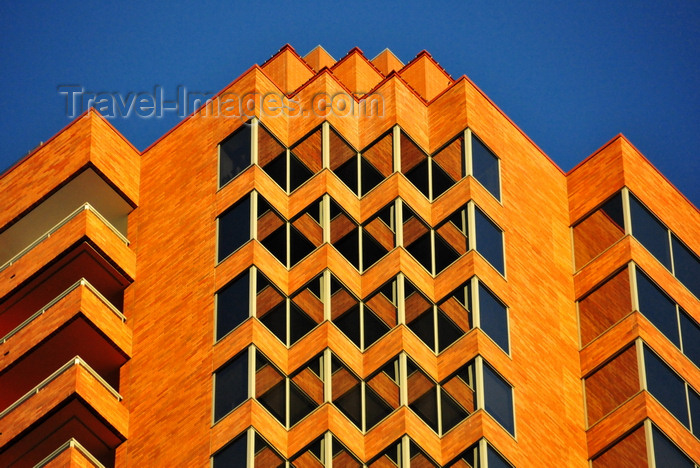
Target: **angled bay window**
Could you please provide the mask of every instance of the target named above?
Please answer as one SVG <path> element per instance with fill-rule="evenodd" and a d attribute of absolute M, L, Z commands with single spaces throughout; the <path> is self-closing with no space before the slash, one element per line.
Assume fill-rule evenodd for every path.
<path fill-rule="evenodd" d="M 290 428 L 306 417 L 323 403 L 324 399 L 323 388 L 323 356 L 319 355 L 300 367 L 289 376 L 285 376 L 261 353 L 257 351 L 255 357 L 256 361 L 255 370 L 255 398 L 285 427 Z"/>
<path fill-rule="evenodd" d="M 671 245 L 673 257 L 674 274 L 696 297 L 700 297 L 700 259 L 686 246 L 681 242 L 675 234 L 671 233 Z"/>
<path fill-rule="evenodd" d="M 251 230 L 250 226 L 251 214 L 251 194 L 248 194 L 226 211 L 217 217 L 217 262 L 220 262 L 230 255 L 240 247 L 251 239 Z"/>
<path fill-rule="evenodd" d="M 333 276 L 331 276 L 331 320 L 359 349 L 366 350 L 388 332 L 397 325 L 397 280 L 393 279 L 363 300 L 359 300 Z"/>
<path fill-rule="evenodd" d="M 693 468 L 698 466 L 673 443 L 665 434 L 652 424 L 652 444 L 656 467 L 671 466 L 675 468 Z"/>
<path fill-rule="evenodd" d="M 285 296 L 270 282 L 262 275 L 258 273 L 256 288 L 257 292 L 256 315 L 261 322 L 283 343 L 287 346 L 292 346 L 323 321 L 322 274 L 312 280 L 289 297 Z"/>
<path fill-rule="evenodd" d="M 512 468 L 511 464 L 486 441 L 486 439 L 481 439 L 479 442 L 471 446 L 456 458 L 446 465 L 446 468 L 462 468 L 471 467 L 475 468 L 479 467 L 490 468 Z"/>
<path fill-rule="evenodd" d="M 276 139 L 264 126 L 260 125 L 258 129 L 258 163 L 269 176 L 286 192 L 291 193 L 304 183 L 322 168 L 321 137 L 321 127 L 303 138 L 289 150 Z"/>
<path fill-rule="evenodd" d="M 337 133 L 334 129 L 330 128 L 329 135 L 329 145 L 330 169 L 359 197 L 364 196 L 385 179 L 393 173 L 393 142 L 391 132 L 385 134 L 362 151 L 358 152 Z"/>
<path fill-rule="evenodd" d="M 332 371 L 332 403 L 359 429 L 364 432 L 368 431 L 399 407 L 400 401 L 399 383 L 400 379 L 398 357 L 390 361 L 363 381 L 339 359 L 334 354 L 331 361 Z"/>
<path fill-rule="evenodd" d="M 462 133 L 431 156 L 424 152 L 405 132 L 401 131 L 400 137 L 401 157 L 401 171 L 406 177 L 427 199 L 432 201 L 436 199 L 450 188 L 466 174 L 465 161 L 464 134 Z"/>
<path fill-rule="evenodd" d="M 437 384 L 418 368 L 412 360 L 407 360 L 408 406 L 439 435 L 445 434 L 475 411 L 476 407 L 475 380 L 475 370 L 473 362 L 464 366 L 440 384 Z"/>
<path fill-rule="evenodd" d="M 218 147 L 219 153 L 219 187 L 222 187 L 251 165 L 251 122 L 246 122 L 241 127 L 220 143 Z"/>
<path fill-rule="evenodd" d="M 477 181 L 481 183 L 496 199 L 500 200 L 500 179 L 499 160 L 497 156 L 472 133 L 471 137 L 472 169 L 473 175 Z"/>
<path fill-rule="evenodd" d="M 403 208 L 403 239 L 406 250 L 432 275 L 437 275 L 469 250 L 468 239 L 468 223 L 467 206 L 459 209 L 443 221 L 434 229 L 422 220 L 404 203 Z"/>
<path fill-rule="evenodd" d="M 288 221 L 275 211 L 269 203 L 261 196 L 257 194 L 257 239 L 264 246 L 287 268 L 291 268 L 307 256 L 323 243 L 323 230 L 321 223 L 322 200 L 318 200 L 312 203 Z"/>
<path fill-rule="evenodd" d="M 330 199 L 330 242 L 358 271 L 365 271 L 377 262 L 396 246 L 395 223 L 395 202 L 390 203 L 361 225 L 356 222 L 351 216 L 341 209 L 338 203 Z"/>
<path fill-rule="evenodd" d="M 446 296 L 436 305 L 424 296 L 408 279 L 404 279 L 404 297 L 406 324 L 435 354 L 441 353 L 475 326 L 479 327 L 507 353 L 509 353 L 509 336 L 507 307 L 487 288 L 474 276 Z"/>

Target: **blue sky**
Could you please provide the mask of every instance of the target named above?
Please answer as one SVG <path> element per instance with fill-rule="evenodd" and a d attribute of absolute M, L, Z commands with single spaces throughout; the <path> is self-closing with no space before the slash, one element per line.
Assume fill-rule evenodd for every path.
<path fill-rule="evenodd" d="M 388 46 L 405 64 L 424 48 L 455 78 L 466 74 L 563 169 L 567 171 L 618 133 L 623 133 L 697 206 L 700 201 L 700 159 L 697 152 L 700 147 L 700 2 L 621 1 L 453 2 L 429 5 L 425 2 L 354 2 L 341 5 L 330 2 L 95 2 L 4 2 L 0 3 L 0 142 L 0 172 L 67 124 L 66 100 L 56 87 L 74 84 L 91 91 L 119 93 L 150 92 L 159 85 L 167 98 L 175 96 L 178 84 L 197 91 L 219 91 L 253 64 L 262 63 L 288 42 L 303 56 L 319 43 L 337 59 L 357 45 L 371 58 Z M 179 121 L 176 113 L 165 113 L 161 119 L 119 118 L 110 120 L 137 148 L 144 149 Z"/>

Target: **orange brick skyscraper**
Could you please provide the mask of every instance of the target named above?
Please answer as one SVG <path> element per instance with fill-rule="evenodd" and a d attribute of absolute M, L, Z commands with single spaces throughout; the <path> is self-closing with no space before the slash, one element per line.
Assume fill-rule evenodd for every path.
<path fill-rule="evenodd" d="M 0 466 L 356 467 L 692 467 L 700 462 L 699 216 L 698 211 L 621 135 L 565 174 L 466 77 L 454 80 L 425 52 L 404 66 L 388 49 L 370 61 L 356 48 L 337 62 L 320 47 L 302 58 L 288 45 L 263 65 L 250 68 L 214 99 L 141 153 L 94 111 L 89 111 L 0 177 Z"/>

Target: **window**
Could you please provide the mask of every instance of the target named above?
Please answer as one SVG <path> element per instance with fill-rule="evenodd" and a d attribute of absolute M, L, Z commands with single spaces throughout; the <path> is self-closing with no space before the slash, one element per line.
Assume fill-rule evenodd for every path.
<path fill-rule="evenodd" d="M 639 309 L 664 335 L 678 347 L 680 347 L 680 341 L 678 331 L 678 325 L 676 311 L 676 304 L 643 273 L 641 269 L 637 266 L 636 275 Z"/>
<path fill-rule="evenodd" d="M 217 261 L 220 262 L 226 258 L 244 244 L 251 238 L 250 225 L 251 212 L 250 211 L 250 195 L 246 195 L 232 207 L 222 214 L 217 218 L 218 232 L 218 249 Z"/>
<path fill-rule="evenodd" d="M 269 203 L 261 196 L 257 194 L 257 240 L 287 268 L 293 267 L 317 248 L 323 243 L 323 229 L 321 225 L 321 217 L 322 203 L 320 199 L 310 204 L 288 221 L 275 211 Z"/>
<path fill-rule="evenodd" d="M 248 397 L 248 349 L 235 357 L 215 372 L 214 377 L 214 420 L 218 421 L 245 401 Z"/>
<path fill-rule="evenodd" d="M 322 168 L 321 131 L 320 127 L 302 139 L 289 150 L 278 141 L 264 126 L 260 125 L 258 129 L 258 163 L 269 176 L 286 192 L 291 193 L 303 184 Z"/>
<path fill-rule="evenodd" d="M 335 276 L 331 275 L 331 320 L 359 349 L 366 350 L 397 325 L 397 280 L 393 279 L 360 302 Z"/>
<path fill-rule="evenodd" d="M 700 261 L 697 256 L 680 241 L 675 234 L 671 235 L 672 241 L 671 241 L 673 256 L 674 274 L 696 297 L 700 297 Z"/>
<path fill-rule="evenodd" d="M 323 369 L 323 359 L 322 355 L 313 358 L 296 370 L 289 377 L 281 373 L 259 350 L 256 355 L 255 387 L 256 399 L 283 425 L 289 429 L 307 416 L 322 404 L 324 400 Z"/>
<path fill-rule="evenodd" d="M 472 135 L 472 167 L 474 176 L 496 199 L 500 200 L 500 183 L 499 160 L 492 151 L 487 148 L 473 133 Z"/>
<path fill-rule="evenodd" d="M 318 276 L 288 297 L 284 295 L 266 278 L 258 273 L 257 286 L 257 298 L 256 315 L 265 326 L 286 346 L 292 346 L 323 321 L 322 275 Z"/>
<path fill-rule="evenodd" d="M 219 188 L 225 185 L 248 167 L 251 163 L 251 122 L 246 122 L 241 127 L 219 144 Z"/>
<path fill-rule="evenodd" d="M 330 169 L 360 198 L 368 193 L 385 179 L 393 173 L 393 140 L 391 132 L 386 133 L 359 153 L 340 136 L 335 130 L 331 128 L 329 134 L 330 152 Z"/>
<path fill-rule="evenodd" d="M 216 340 L 219 340 L 233 330 L 250 316 L 249 307 L 249 301 L 250 273 L 246 270 L 244 273 L 236 278 L 219 291 L 216 295 Z"/>
<path fill-rule="evenodd" d="M 632 233 L 637 240 L 645 247 L 671 272 L 671 262 L 668 235 L 668 229 L 644 206 L 643 206 L 635 196 L 630 194 L 630 209 L 632 224 Z"/>
<path fill-rule="evenodd" d="M 366 221 L 360 225 L 331 198 L 330 203 L 330 242 L 358 271 L 366 271 L 396 246 L 395 223 L 395 203 L 393 202 L 387 205 Z"/>
<path fill-rule="evenodd" d="M 686 396 L 686 386 L 689 389 L 691 394 L 695 391 L 682 379 L 646 345 L 644 347 L 644 363 L 646 378 L 647 390 L 672 414 L 685 426 L 690 429 L 690 417 L 688 407 L 688 400 Z"/>
<path fill-rule="evenodd" d="M 505 274 L 504 267 L 503 231 L 492 221 L 477 207 L 475 207 L 476 250 L 498 271 L 503 275 Z"/>
<path fill-rule="evenodd" d="M 399 359 L 393 359 L 386 363 L 378 370 L 364 380 L 356 376 L 340 359 L 333 355 L 331 359 L 332 369 L 332 401 L 349 420 L 362 431 L 368 431 L 400 406 L 399 378 Z"/>
<path fill-rule="evenodd" d="M 469 250 L 468 237 L 468 207 L 465 206 L 457 210 L 440 223 L 436 228 L 432 228 L 415 214 L 405 203 L 403 209 L 403 219 L 404 247 L 427 271 L 433 275 L 439 274 Z"/>
<path fill-rule="evenodd" d="M 671 466 L 675 468 L 692 468 L 696 465 L 677 447 L 655 426 L 652 426 L 652 436 L 654 457 L 657 467 Z"/>
<path fill-rule="evenodd" d="M 509 342 L 508 319 L 507 308 L 497 297 L 480 282 L 478 291 L 479 297 L 479 306 L 480 328 L 490 337 L 507 353 L 509 353 Z"/>
<path fill-rule="evenodd" d="M 511 386 L 488 364 L 484 362 L 483 369 L 483 381 L 485 410 L 511 434 L 515 435 L 515 428 L 513 402 L 513 391 Z"/>

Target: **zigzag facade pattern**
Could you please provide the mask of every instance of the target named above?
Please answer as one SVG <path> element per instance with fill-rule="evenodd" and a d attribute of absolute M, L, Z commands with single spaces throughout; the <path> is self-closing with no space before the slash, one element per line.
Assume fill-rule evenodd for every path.
<path fill-rule="evenodd" d="M 0 466 L 210 466 L 235 441 L 245 440 L 239 466 L 272 466 L 282 457 L 289 466 L 346 466 L 354 456 L 364 466 L 572 466 L 659 466 L 656 456 L 666 447 L 676 463 L 698 464 L 700 452 L 693 392 L 700 392 L 700 372 L 692 345 L 700 307 L 692 273 L 700 247 L 698 211 L 624 137 L 619 135 L 566 175 L 465 76 L 455 80 L 425 51 L 404 66 L 388 49 L 369 61 L 357 47 L 337 61 L 319 46 L 303 58 L 287 45 L 261 66 L 255 65 L 142 153 L 135 149 L 95 111 L 89 111 L 0 177 L 0 336 L 0 435 Z M 370 380 L 396 361 L 398 402 L 385 417 L 363 432 L 336 403 L 328 373 L 316 407 L 288 429 L 264 402 L 250 395 L 226 414 L 219 416 L 217 374 L 241 355 L 263 358 L 288 383 L 320 355 L 326 373 L 337 359 L 357 379 Z M 368 346 L 357 345 L 332 315 L 327 295 L 322 319 L 288 346 L 250 304 L 249 315 L 221 334 L 217 297 L 246 274 L 266 279 L 288 305 L 320 275 L 323 295 L 335 280 L 356 301 L 365 301 L 394 279 L 396 323 Z M 460 287 L 489 291 L 507 310 L 507 347 L 479 324 L 479 304 L 447 347 L 429 343 L 407 319 L 403 286 L 410 284 L 432 305 L 436 331 L 441 304 Z M 269 206 L 273 226 L 298 220 L 320 199 L 321 211 L 308 255 L 286 263 L 258 230 L 222 259 L 222 220 L 236 207 L 250 205 L 250 223 L 259 223 L 257 206 Z M 474 365 L 474 411 L 439 432 L 407 404 L 407 366 L 411 362 L 441 390 L 459 369 Z M 379 260 L 358 270 L 337 240 L 328 210 L 341 210 L 348 219 L 342 227 L 381 236 L 371 225 L 388 207 L 392 236 Z M 482 371 L 487 366 L 512 388 L 514 431 L 508 431 L 486 407 Z M 271 164 L 279 154 L 289 166 L 297 148 L 309 141 L 318 158 L 307 176 L 290 192 Z M 229 137 L 248 127 L 251 159 L 228 180 L 222 179 L 221 149 Z M 683 382 L 689 412 L 684 416 L 656 390 L 653 355 Z M 379 140 L 390 143 L 380 180 L 368 192 L 360 178 L 364 156 Z M 498 159 L 497 193 L 475 175 L 472 143 L 479 142 Z M 483 249 L 475 233 L 477 212 L 503 234 L 501 268 Z M 403 234 L 419 224 L 429 233 L 432 257 L 419 259 Z M 647 300 L 664 296 L 678 321 L 679 337 L 674 338 Z M 468 244 L 438 267 L 435 251 L 439 236 L 448 236 Z M 424 188 L 402 163 L 423 153 L 428 186 Z M 343 174 L 337 161 L 341 139 L 357 161 L 358 173 Z M 460 168 L 441 166 L 440 153 L 448 147 L 459 149 Z M 670 265 L 650 235 L 665 228 Z M 460 208 L 467 224 L 440 231 Z M 477 444 L 477 461 L 458 457 Z M 327 445 L 317 453 L 308 452 L 321 436 Z M 441 169 L 450 180 L 437 190 Z M 268 445 L 260 450 L 250 428 Z M 328 112 L 317 106 L 322 101 L 335 105 Z M 658 289 L 643 289 L 644 277 Z M 87 202 L 89 209 L 70 213 Z"/>

